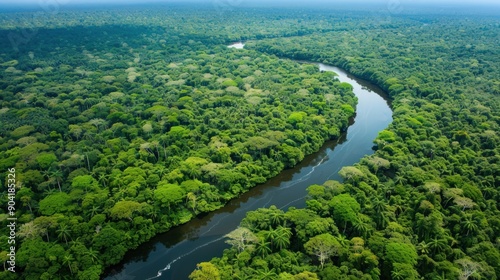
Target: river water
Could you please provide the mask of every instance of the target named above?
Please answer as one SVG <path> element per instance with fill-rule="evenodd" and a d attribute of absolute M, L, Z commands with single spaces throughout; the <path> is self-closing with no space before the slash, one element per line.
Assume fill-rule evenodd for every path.
<path fill-rule="evenodd" d="M 383 91 L 376 86 L 368 82 L 354 77 L 339 68 L 322 64 L 317 64 L 322 71 L 333 71 L 338 74 L 338 80 L 349 83 L 353 86 L 353 91 L 358 98 L 357 113 L 352 124 L 344 134 L 336 141 L 329 141 L 317 152 L 308 156 L 298 165 L 292 169 L 286 170 L 264 184 L 259 185 L 237 198 L 232 200 L 223 208 L 196 218 L 185 224 L 174 228 L 166 233 L 158 235 L 134 250 L 129 251 L 122 262 L 118 265 L 111 268 L 105 279 L 164 279 L 181 280 L 188 279 L 188 275 L 196 268 L 196 264 L 222 255 L 224 249 L 228 247 L 223 236 L 236 228 L 247 212 L 260 208 L 274 205 L 284 210 L 291 206 L 298 207 L 305 207 L 306 188 L 313 184 L 321 184 L 329 179 L 340 180 L 338 172 L 342 167 L 352 165 L 357 162 L 364 156 L 372 154 L 373 141 L 379 132 L 387 127 L 392 122 L 392 111 Z"/>

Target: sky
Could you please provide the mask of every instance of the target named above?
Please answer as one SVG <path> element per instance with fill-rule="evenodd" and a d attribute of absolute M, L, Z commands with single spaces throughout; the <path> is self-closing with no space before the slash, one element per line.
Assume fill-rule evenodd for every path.
<path fill-rule="evenodd" d="M 228 8 L 257 7 L 293 7 L 316 8 L 348 8 L 352 7 L 371 8 L 382 8 L 411 11 L 420 8 L 436 10 L 459 11 L 466 11 L 484 13 L 495 15 L 500 15 L 500 0 L 0 0 L 0 13 L 3 5 L 3 12 L 14 11 L 19 7 L 23 9 L 36 10 L 42 9 L 51 11 L 57 9 L 71 8 L 73 6 L 79 6 L 83 4 L 100 5 L 118 5 L 154 3 L 203 3 L 207 5 L 218 6 Z"/>
<path fill-rule="evenodd" d="M 122 4 L 129 3 L 160 2 L 170 3 L 175 2 L 196 2 L 209 4 L 219 2 L 231 5 L 248 5 L 260 1 L 251 0 L 191 0 L 187 1 L 173 0 L 100 0 L 0 0 L 0 3 L 42 5 L 63 5 L 74 4 L 97 3 L 101 3 L 105 4 L 112 3 L 118 3 Z M 326 4 L 364 2 L 386 4 L 399 4 L 397 3 L 406 4 L 434 3 L 445 4 L 469 4 L 473 5 L 480 4 L 498 4 L 500 0 L 306 0 L 308 1 L 300 0 L 268 0 L 259 2 L 263 3 L 272 4 L 279 4 L 284 3 L 288 4 L 295 3 L 303 3 L 307 4 L 316 3 L 328 3 Z"/>

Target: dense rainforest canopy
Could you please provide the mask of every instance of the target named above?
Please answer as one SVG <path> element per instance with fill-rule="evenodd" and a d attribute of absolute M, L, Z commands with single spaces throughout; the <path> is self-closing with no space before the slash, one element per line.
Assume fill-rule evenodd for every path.
<path fill-rule="evenodd" d="M 339 83 L 331 73 L 320 73 L 315 66 L 293 62 L 285 58 L 323 62 L 340 66 L 383 87 L 393 99 L 394 121 L 375 141 L 376 154 L 341 170 L 342 182 L 330 181 L 310 187 L 306 209 L 262 209 L 248 214 L 238 229 L 227 236 L 230 248 L 219 258 L 200 264 L 191 279 L 337 279 L 498 279 L 500 275 L 499 149 L 500 99 L 500 19 L 496 17 L 431 15 L 365 11 L 285 9 L 222 9 L 176 5 L 172 6 L 61 10 L 56 13 L 0 13 L 0 55 L 0 177 L 7 178 L 8 168 L 16 168 L 17 274 L 6 271 L 0 273 L 1 279 L 98 279 L 105 268 L 120 261 L 126 251 L 198 214 L 219 208 L 237 195 L 291 167 L 345 129 L 357 103 L 349 85 Z M 1 209 L 1 261 L 8 260 L 8 211 Z M 227 49 L 227 43 L 249 39 L 244 50 Z M 2 187 L 1 206 L 8 205 L 7 190 Z"/>
<path fill-rule="evenodd" d="M 219 275 L 212 279 L 319 279 L 449 279 L 498 279 L 500 275 L 500 180 L 499 128 L 500 74 L 500 18 L 415 15 L 398 16 L 377 26 L 366 26 L 371 17 L 367 14 L 368 20 L 363 17 L 351 18 L 351 29 L 297 37 L 262 40 L 248 43 L 247 48 L 282 57 L 321 62 L 338 65 L 381 86 L 393 97 L 394 121 L 388 129 L 381 132 L 375 142 L 377 152 L 354 166 L 344 167 L 340 172 L 344 183 L 328 181 L 321 185 L 309 186 L 307 208 L 284 211 L 275 208 L 263 209 L 249 213 L 237 230 L 227 235 L 228 243 L 237 245 L 209 263 L 202 263 L 191 275 L 191 279 L 201 279 L 205 272 Z M 243 231 L 252 238 L 241 239 Z"/>
<path fill-rule="evenodd" d="M 63 13 L 51 24 L 39 28 L 27 42 L 16 40 L 25 34 L 9 24 L 24 14 L 4 14 L 2 37 L 14 39 L 2 41 L 0 66 L 1 108 L 0 169 L 5 179 L 9 169 L 15 168 L 16 186 L 17 247 L 16 258 L 17 274 L 2 271 L 2 278 L 49 279 L 69 277 L 77 279 L 98 279 L 104 268 L 120 261 L 127 250 L 136 247 L 156 234 L 188 221 L 197 214 L 217 209 L 230 199 L 301 161 L 306 155 L 318 150 L 326 140 L 337 138 L 353 116 L 356 103 L 351 87 L 336 80 L 333 73 L 320 73 L 316 67 L 280 59 L 259 52 L 230 49 L 209 37 L 205 38 L 189 34 L 190 29 L 204 26 L 197 10 L 180 10 L 187 22 L 180 22 L 172 15 L 166 15 L 164 23 L 152 21 L 129 26 L 127 10 L 114 10 L 110 13 L 116 19 L 112 23 L 99 25 L 100 17 L 90 12 L 90 19 L 72 25 L 85 11 Z M 8 227 L 2 226 L 1 261 L 9 260 Z M 133 12 L 134 17 L 148 17 L 151 11 L 139 9 Z M 9 223 L 7 209 L 2 208 L 2 224 Z M 0 199 L 2 205 L 8 205 L 7 189 Z"/>

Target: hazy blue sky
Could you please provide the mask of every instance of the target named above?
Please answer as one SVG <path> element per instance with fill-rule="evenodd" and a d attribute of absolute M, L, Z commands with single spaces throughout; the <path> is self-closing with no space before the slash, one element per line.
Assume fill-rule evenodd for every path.
<path fill-rule="evenodd" d="M 379 8 L 396 11 L 411 11 L 426 7 L 432 10 L 442 11 L 443 10 L 454 12 L 463 12 L 468 11 L 472 13 L 476 12 L 496 15 L 500 15 L 500 0 L 0 0 L 0 7 L 4 4 L 4 11 L 8 13 L 8 7 L 23 7 L 32 10 L 49 10 L 69 8 L 74 5 L 88 4 L 95 5 L 93 4 L 101 5 L 106 4 L 117 5 L 155 3 L 201 3 L 227 9 L 242 7 L 293 7 L 316 8 L 347 8 L 352 7 L 373 8 Z"/>
<path fill-rule="evenodd" d="M 272 4 L 285 3 L 304 3 L 304 5 L 315 3 L 325 3 L 329 4 L 342 3 L 365 2 L 385 4 L 398 4 L 396 3 L 405 4 L 435 3 L 444 4 L 499 4 L 500 0 L 305 0 L 268 0 L 264 1 L 246 0 L 190 0 L 186 1 L 172 0 L 96 0 L 0 0 L 0 3 L 6 3 L 29 4 L 40 5 L 40 3 L 49 5 L 58 4 L 64 5 L 69 4 L 96 3 L 122 3 L 120 4 L 131 3 L 158 2 L 172 3 L 173 2 L 198 2 L 210 4 L 211 3 L 222 3 L 236 6 L 241 5 L 250 5 L 257 2 Z"/>

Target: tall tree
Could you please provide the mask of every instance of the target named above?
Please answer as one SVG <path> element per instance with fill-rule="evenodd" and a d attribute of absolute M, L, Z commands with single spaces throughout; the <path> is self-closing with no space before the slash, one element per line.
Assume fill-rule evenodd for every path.
<path fill-rule="evenodd" d="M 70 233 L 71 231 L 66 224 L 60 224 L 58 231 L 57 229 L 58 237 L 59 238 L 64 239 L 67 245 L 68 243 L 67 239 L 70 237 Z"/>
<path fill-rule="evenodd" d="M 339 243 L 335 238 L 335 237 L 327 233 L 325 233 L 314 237 L 304 244 L 304 249 L 305 247 L 306 252 L 317 257 L 320 262 L 322 269 L 325 262 L 331 257 L 337 255 L 341 247 Z"/>
<path fill-rule="evenodd" d="M 250 248 L 254 246 L 254 244 L 258 242 L 259 240 L 255 234 L 247 228 L 241 227 L 239 227 L 228 234 L 224 236 L 228 238 L 230 238 L 225 242 L 236 248 L 240 253 L 244 250 L 250 247 Z"/>

